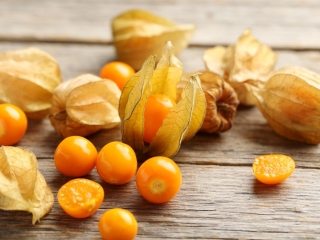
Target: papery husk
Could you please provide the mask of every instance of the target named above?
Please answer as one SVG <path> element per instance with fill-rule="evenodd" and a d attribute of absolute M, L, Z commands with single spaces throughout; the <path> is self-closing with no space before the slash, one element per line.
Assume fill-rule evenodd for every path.
<path fill-rule="evenodd" d="M 289 139 L 312 144 L 318 144 L 320 140 L 320 75 L 302 67 L 290 66 L 281 69 L 275 72 L 273 76 L 269 79 L 263 87 L 259 88 L 248 85 L 248 90 L 252 92 L 257 106 L 275 132 L 284 137 Z"/>
<path fill-rule="evenodd" d="M 48 113 L 51 106 L 53 91 L 61 82 L 61 78 L 59 65 L 54 58 L 42 50 L 35 48 L 22 49 L 24 50 L 10 51 L 0 53 L 0 103 L 11 103 L 21 108 L 29 118 L 38 119 L 44 118 Z"/>
<path fill-rule="evenodd" d="M 163 94 L 168 96 L 173 99 L 177 98 L 176 87 L 182 75 L 183 71 L 181 62 L 174 56 L 174 48 L 169 41 L 164 49 L 164 52 L 155 70 L 156 56 L 152 55 L 145 62 L 141 70 L 134 75 L 128 82 L 123 90 L 120 100 L 119 113 L 122 123 L 122 141 L 130 145 L 139 154 L 145 154 L 149 156 L 156 156 L 160 155 L 168 157 L 172 156 L 178 152 L 182 141 L 191 139 L 201 126 L 205 115 L 206 104 L 204 95 L 200 85 L 200 82 L 197 76 L 192 76 L 183 91 L 181 99 L 168 113 L 156 135 L 149 144 L 144 143 L 143 139 L 144 129 L 144 113 L 146 102 L 151 94 Z"/>
<path fill-rule="evenodd" d="M 94 75 L 88 74 L 84 74 L 68 81 L 64 82 L 56 88 L 54 92 L 53 101 L 49 116 L 52 125 L 55 127 L 56 131 L 64 137 L 75 135 L 82 136 L 87 136 L 102 129 L 109 129 L 117 126 L 120 122 L 118 111 L 119 103 L 121 92 L 117 86 L 113 81 L 106 79 L 102 79 Z"/>
<path fill-rule="evenodd" d="M 0 149 L 0 209 L 7 210 L 19 210 L 31 212 L 33 216 L 32 219 L 32 224 L 34 224 L 50 211 L 54 203 L 54 197 L 51 190 L 47 185 L 43 176 L 39 171 L 37 167 L 37 160 L 35 156 L 31 151 L 18 147 L 1 146 Z"/>
<path fill-rule="evenodd" d="M 146 59 L 152 55 L 157 55 L 156 62 L 159 60 L 165 43 L 171 41 L 175 48 L 176 55 L 189 45 L 189 41 L 195 30 L 195 26 L 190 24 L 186 25 L 180 25 L 162 17 L 154 15 L 149 12 L 141 10 L 130 10 L 119 15 L 113 19 L 112 24 L 113 40 L 119 60 L 132 66 L 135 70 L 139 70 Z"/>
<path fill-rule="evenodd" d="M 251 93 L 247 91 L 246 85 L 252 85 L 258 87 L 264 84 L 270 77 L 274 70 L 277 59 L 277 54 L 268 46 L 260 43 L 252 34 L 250 29 L 246 29 L 239 38 L 235 44 L 227 47 L 218 46 L 216 47 L 207 49 L 204 53 L 203 58 L 207 69 L 222 76 L 235 90 L 238 96 L 240 103 L 244 105 L 253 106 L 255 102 Z"/>
<path fill-rule="evenodd" d="M 224 132 L 228 130 L 232 127 L 234 119 L 239 102 L 237 95 L 234 89 L 217 74 L 211 72 L 206 70 L 200 70 L 195 72 L 189 73 L 183 75 L 181 80 L 178 85 L 178 96 L 179 96 L 190 77 L 196 73 L 198 73 L 202 88 L 205 95 L 207 105 L 206 110 L 206 115 L 203 123 L 199 131 L 201 132 L 212 133 Z"/>
<path fill-rule="evenodd" d="M 158 156 L 160 155 L 169 157 L 175 155 L 178 151 L 182 142 L 189 140 L 196 134 L 202 125 L 206 111 L 206 102 L 204 94 L 201 87 L 198 75 L 193 75 L 183 90 L 180 101 L 172 108 L 164 120 L 162 125 L 158 131 L 155 137 L 151 142 L 147 150 L 147 154 L 151 156 Z"/>

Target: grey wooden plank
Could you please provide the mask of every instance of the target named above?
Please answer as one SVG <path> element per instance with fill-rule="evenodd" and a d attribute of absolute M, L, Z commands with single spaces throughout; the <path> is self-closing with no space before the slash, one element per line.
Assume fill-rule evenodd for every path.
<path fill-rule="evenodd" d="M 74 219 L 66 215 L 56 202 L 50 213 L 34 226 L 31 225 L 31 215 L 27 213 L 0 211 L 0 234 L 2 238 L 9 239 L 46 239 L 99 239 L 97 224 L 100 217 L 108 208 L 120 207 L 130 210 L 135 216 L 139 225 L 139 229 L 137 239 L 264 239 L 317 239 L 319 235 L 320 220 L 319 216 L 320 206 L 320 170 L 298 168 L 291 177 L 281 184 L 274 186 L 263 185 L 254 179 L 250 167 L 210 166 L 179 164 L 183 175 L 183 185 L 177 196 L 170 203 L 157 205 L 149 203 L 140 196 L 136 188 L 134 180 L 123 186 L 112 186 L 105 183 L 98 177 L 95 170 L 86 177 L 101 183 L 106 192 L 104 201 L 96 213 L 87 219 Z M 55 195 L 62 184 L 69 180 L 56 171 L 51 159 L 39 159 L 39 167 Z"/>
<path fill-rule="evenodd" d="M 81 74 L 87 73 L 98 74 L 101 67 L 106 63 L 117 59 L 117 57 L 113 45 L 85 44 L 72 44 L 52 43 L 30 42 L 11 42 L 5 41 L 0 43 L 0 52 L 4 51 L 21 49 L 29 47 L 37 47 L 46 51 L 54 57 L 56 58 L 61 68 L 63 79 L 65 80 L 73 78 Z M 312 51 L 310 50 L 304 51 L 276 50 L 278 57 L 276 69 L 286 66 L 295 65 L 307 68 L 320 74 L 320 51 Z M 179 60 L 183 63 L 184 71 L 189 72 L 197 70 L 204 69 L 205 66 L 202 59 L 203 52 L 205 51 L 206 47 L 190 47 L 182 51 L 178 56 Z"/>
<path fill-rule="evenodd" d="M 97 227 L 99 218 L 105 210 L 114 207 L 123 207 L 133 212 L 139 223 L 139 233 L 137 239 L 319 239 L 320 218 L 319 214 L 320 198 L 319 183 L 320 167 L 319 157 L 320 147 L 287 140 L 275 134 L 256 108 L 238 109 L 233 129 L 225 133 L 212 135 L 198 134 L 188 142 L 184 142 L 178 154 L 173 159 L 180 165 L 183 175 L 183 186 L 177 197 L 167 204 L 155 205 L 144 201 L 137 191 L 134 181 L 122 186 L 112 186 L 102 182 L 94 169 L 87 177 L 101 183 L 106 191 L 105 199 L 99 211 L 88 219 L 74 219 L 66 215 L 56 202 L 50 213 L 34 226 L 31 225 L 31 213 L 0 211 L 0 239 L 100 239 Z M 320 51 L 312 51 L 320 48 L 319 38 L 320 2 L 315 0 L 303 1 L 296 0 L 270 1 L 235 0 L 163 1 L 126 0 L 122 1 L 109 0 L 77 1 L 0 0 L 0 51 L 18 49 L 31 46 L 36 46 L 52 54 L 60 64 L 64 81 L 84 73 L 97 74 L 104 63 L 116 59 L 115 52 L 111 44 L 110 19 L 119 12 L 132 8 L 144 8 L 181 23 L 197 23 L 197 30 L 191 42 L 192 46 L 179 55 L 186 72 L 204 68 L 201 56 L 206 46 L 233 43 L 245 27 L 251 27 L 255 35 L 262 41 L 278 49 L 279 59 L 277 68 L 288 65 L 299 65 L 320 73 Z M 39 168 L 56 196 L 58 190 L 69 178 L 62 176 L 55 168 L 53 162 L 53 152 L 62 138 L 55 133 L 48 120 L 30 122 L 27 133 L 18 145 L 32 150 L 38 158 Z M 294 173 L 287 181 L 275 186 L 266 186 L 256 181 L 252 174 L 251 165 L 255 156 L 274 152 L 288 154 L 296 160 L 297 168 Z M 100 132 L 89 137 L 99 150 L 108 142 L 121 139 L 120 127 L 114 129 Z M 289 51 L 291 49 L 311 49 L 311 51 Z M 81 42 L 85 44 L 72 44 L 67 42 Z M 66 44 L 55 43 L 60 41 Z M 40 43 L 46 41 L 52 43 Z"/>
<path fill-rule="evenodd" d="M 320 49 L 320 33 L 319 29 L 320 21 L 320 5 L 318 0 L 301 1 L 297 0 L 293 1 L 288 0 L 282 1 L 260 1 L 248 0 L 244 1 L 216 0 L 185 1 L 181 0 L 171 1 L 144 1 L 140 0 L 134 1 L 127 0 L 123 1 L 109 0 L 80 1 L 72 0 L 66 1 L 60 0 L 54 1 L 46 0 L 42 1 L 32 0 L 26 2 L 22 0 L 0 0 L 0 39 L 22 40 L 88 42 L 99 43 L 110 43 L 112 39 L 110 25 L 111 19 L 121 12 L 135 8 L 144 9 L 182 24 L 191 23 L 196 25 L 197 29 L 191 41 L 191 45 L 201 45 L 212 46 L 218 44 L 230 44 L 234 42 L 245 28 L 251 28 L 258 39 L 276 48 L 287 49 Z"/>
<path fill-rule="evenodd" d="M 281 153 L 289 155 L 295 159 L 299 167 L 314 168 L 320 168 L 319 156 L 320 152 L 320 145 L 310 145 L 288 140 L 275 134 L 261 114 L 256 108 L 239 108 L 236 115 L 233 128 L 225 133 L 210 135 L 202 134 L 198 134 L 188 142 L 184 142 L 179 152 L 175 158 L 177 162 L 195 164 L 241 165 L 247 166 L 252 164 L 254 158 L 258 155 L 270 153 Z M 109 46 L 74 44 L 20 43 L 6 43 L 2 42 L 0 45 L 0 51 L 12 49 L 18 49 L 30 46 L 36 46 L 48 52 L 57 59 L 61 67 L 62 73 L 64 80 L 86 73 L 98 74 L 99 70 L 104 63 L 116 59 L 113 47 Z M 62 140 L 56 133 L 47 119 L 40 123 L 32 121 L 25 138 L 21 140 L 21 145 L 25 146 L 36 152 L 40 158 L 48 158 L 52 155 L 56 145 Z M 288 63 L 295 65 L 303 66 L 320 73 L 320 52 L 312 52 L 276 51 L 279 55 L 279 63 L 277 68 L 284 66 Z M 204 65 L 201 58 L 204 48 L 187 48 L 179 57 L 183 64 L 186 72 L 202 69 Z M 116 140 L 121 140 L 120 128 L 116 128 L 111 130 L 101 132 L 96 134 L 89 138 L 100 148 L 111 139 Z M 37 144 L 33 144 L 36 140 Z"/>
<path fill-rule="evenodd" d="M 136 239 L 242 239 L 317 239 L 319 235 L 320 218 L 319 214 L 320 198 L 320 164 L 319 159 L 320 147 L 287 140 L 275 134 L 256 108 L 238 109 L 233 129 L 225 133 L 212 135 L 198 134 L 188 142 L 184 142 L 178 154 L 173 158 L 180 166 L 183 176 L 183 184 L 178 196 L 168 203 L 161 205 L 154 205 L 143 200 L 137 191 L 134 181 L 122 186 L 112 186 L 103 182 L 94 170 L 87 177 L 102 184 L 106 193 L 104 202 L 96 214 L 87 219 L 73 219 L 64 213 L 56 201 L 50 213 L 34 226 L 31 225 L 31 217 L 29 213 L 0 211 L 0 237 L 6 239 L 100 239 L 97 227 L 98 220 L 105 210 L 115 207 L 123 207 L 133 212 L 139 223 L 139 232 Z M 71 44 L 0 42 L 0 51 L 18 49 L 31 46 L 39 47 L 54 56 L 60 64 L 64 80 L 86 73 L 96 74 L 104 63 L 116 59 L 113 47 L 100 45 Z M 40 122 L 30 121 L 27 133 L 18 145 L 33 151 L 37 156 L 40 170 L 55 195 L 60 187 L 70 179 L 61 175 L 55 168 L 53 161 L 54 150 L 62 138 L 57 135 L 47 119 Z M 274 152 L 288 154 L 296 160 L 297 168 L 291 177 L 281 184 L 274 186 L 266 186 L 256 181 L 252 175 L 251 164 L 257 155 Z M 320 53 L 315 51 L 277 51 L 279 55 L 279 67 L 288 63 L 305 66 L 319 72 Z M 186 71 L 192 71 L 204 67 L 201 58 L 204 48 L 193 47 L 185 50 L 179 57 L 183 63 Z M 88 137 L 99 150 L 108 142 L 122 139 L 119 128 L 100 132 Z"/>

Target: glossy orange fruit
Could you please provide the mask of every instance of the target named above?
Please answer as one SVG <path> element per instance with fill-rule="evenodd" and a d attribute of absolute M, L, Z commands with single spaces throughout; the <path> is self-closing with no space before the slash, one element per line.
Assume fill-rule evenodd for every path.
<path fill-rule="evenodd" d="M 252 164 L 253 173 L 257 180 L 265 184 L 277 184 L 283 181 L 289 177 L 293 172 L 295 168 L 295 161 L 290 157 L 285 155 L 279 154 L 270 154 L 268 155 L 263 155 L 255 158 L 253 165 Z"/>
<path fill-rule="evenodd" d="M 90 216 L 97 211 L 103 201 L 104 197 L 104 191 L 100 184 L 88 179 L 81 178 L 77 178 L 70 181 L 65 184 L 59 189 L 58 194 L 58 201 L 62 209 L 69 215 L 75 218 L 85 218 Z"/>
<path fill-rule="evenodd" d="M 88 174 L 95 166 L 98 153 L 94 145 L 87 139 L 83 137 L 79 136 L 70 136 L 61 141 L 57 147 L 54 154 L 54 162 L 56 167 L 58 171 L 67 176 L 74 177 L 80 177 Z"/>
<path fill-rule="evenodd" d="M 98 224 L 99 231 L 101 235 L 104 240 L 132 240 L 137 234 L 138 228 L 138 224 L 133 214 L 129 211 L 124 209 L 119 208 L 115 208 L 107 211 L 103 214 L 99 221 L 99 226 Z"/>
<path fill-rule="evenodd" d="M 143 140 L 148 143 L 150 143 L 154 137 L 155 137 L 157 132 L 161 126 L 163 122 L 163 121 L 171 109 L 175 104 L 175 103 L 172 99 L 165 95 L 161 94 L 154 94 L 149 97 L 146 104 L 144 114 L 144 133 Z"/>
<path fill-rule="evenodd" d="M 137 159 L 135 153 L 132 148 L 128 145 L 121 142 L 114 141 L 107 144 L 100 150 L 97 160 L 96 164 L 96 168 L 98 173 L 102 179 L 110 184 L 114 184 L 118 185 L 127 183 L 133 178 L 136 172 L 137 168 Z"/>
<path fill-rule="evenodd" d="M 100 71 L 100 77 L 103 78 L 109 79 L 115 82 L 121 91 L 124 87 L 127 82 L 134 73 L 135 75 L 135 70 L 129 65 L 125 63 L 117 61 L 114 61 L 104 65 Z"/>
<path fill-rule="evenodd" d="M 166 157 L 161 156 L 157 156 L 147 160 L 142 164 L 138 170 L 136 177 L 136 183 L 138 190 L 143 197 L 147 200 L 153 203 L 162 203 L 170 201 L 179 191 L 182 183 L 182 175 L 180 170 L 177 164 L 172 160 Z"/>
<path fill-rule="evenodd" d="M 28 121 L 26 116 L 24 112 L 18 107 L 12 104 L 4 103 L 5 104 L 0 104 L 0 146 L 2 145 L 9 146 L 13 145 L 20 141 L 25 134 L 27 129 Z"/>

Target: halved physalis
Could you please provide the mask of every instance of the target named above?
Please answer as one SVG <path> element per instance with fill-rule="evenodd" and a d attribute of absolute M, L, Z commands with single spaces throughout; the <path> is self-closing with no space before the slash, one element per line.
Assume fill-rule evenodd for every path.
<path fill-rule="evenodd" d="M 179 82 L 183 72 L 182 64 L 174 55 L 174 48 L 170 41 L 165 47 L 161 58 L 155 70 L 155 62 L 156 56 L 150 56 L 145 62 L 141 70 L 131 77 L 122 92 L 120 99 L 119 110 L 119 114 L 122 121 L 122 141 L 130 146 L 139 153 L 144 153 L 150 156 L 172 156 L 178 151 L 183 140 L 187 140 L 193 137 L 202 125 L 206 110 L 206 100 L 200 84 L 199 76 L 195 75 L 191 76 L 188 82 L 183 89 L 180 100 L 177 102 L 177 83 Z M 158 108 L 162 113 L 158 115 L 163 119 L 161 124 L 155 135 L 147 138 L 144 136 L 147 130 L 145 123 L 152 124 L 148 122 L 154 114 L 148 114 L 148 100 L 159 95 L 167 97 L 166 103 L 170 98 L 172 102 L 167 112 L 164 107 L 156 105 L 157 100 L 154 100 L 154 108 Z"/>
<path fill-rule="evenodd" d="M 58 201 L 62 209 L 69 215 L 75 218 L 85 218 L 90 216 L 95 213 L 100 206 L 104 198 L 104 191 L 100 184 L 91 180 L 82 178 L 77 178 L 68 182 L 61 187 L 58 192 Z"/>
<path fill-rule="evenodd" d="M 267 155 L 263 155 L 255 158 L 254 162 L 252 166 L 254 176 L 262 183 L 271 185 L 273 184 L 277 184 L 283 181 L 289 177 L 293 172 L 295 168 L 295 161 L 291 157 L 281 154 L 269 154 Z"/>

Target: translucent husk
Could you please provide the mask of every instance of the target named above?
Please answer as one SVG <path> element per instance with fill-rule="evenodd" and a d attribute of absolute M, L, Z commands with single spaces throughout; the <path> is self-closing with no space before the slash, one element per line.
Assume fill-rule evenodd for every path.
<path fill-rule="evenodd" d="M 181 92 L 190 77 L 196 73 L 199 73 L 199 77 L 203 91 L 205 95 L 206 101 L 206 115 L 203 123 L 199 131 L 209 133 L 224 132 L 228 130 L 232 127 L 234 118 L 239 101 L 236 93 L 234 89 L 217 74 L 205 70 L 201 70 L 193 73 L 184 74 L 181 80 L 178 85 L 178 96 Z"/>
<path fill-rule="evenodd" d="M 119 113 L 118 115 L 119 100 L 121 93 L 118 87 L 113 81 L 106 79 L 102 79 L 96 76 L 89 74 L 84 74 L 68 81 L 64 82 L 56 88 L 54 92 L 53 101 L 49 116 L 51 123 L 55 128 L 58 133 L 65 137 L 73 135 L 86 136 L 96 132 L 102 129 L 108 129 L 117 126 L 120 122 Z"/>
<path fill-rule="evenodd" d="M 255 102 L 251 93 L 247 91 L 246 85 L 252 85 L 258 87 L 266 82 L 273 72 L 277 59 L 276 53 L 268 46 L 260 43 L 251 33 L 250 29 L 246 29 L 234 45 L 226 47 L 219 46 L 207 49 L 204 53 L 203 58 L 207 69 L 222 76 L 235 90 L 238 96 L 240 103 L 244 105 L 253 106 Z"/>
<path fill-rule="evenodd" d="M 275 72 L 273 76 L 269 79 L 263 87 L 258 88 L 251 85 L 247 85 L 248 90 L 253 93 L 255 103 L 274 131 L 280 135 L 289 139 L 314 144 L 318 144 L 320 140 L 320 76 L 313 72 L 304 68 L 291 66 L 283 68 Z"/>
<path fill-rule="evenodd" d="M 200 81 L 197 75 L 191 76 L 189 81 L 182 92 L 181 98 L 164 119 L 163 123 L 150 144 L 146 144 L 143 140 L 144 129 L 144 113 L 145 105 L 150 95 L 158 93 L 166 95 L 173 99 L 177 99 L 177 83 L 179 82 L 183 72 L 182 65 L 178 59 L 174 56 L 174 48 L 169 41 L 163 51 L 163 54 L 155 70 L 156 56 L 152 55 L 144 63 L 142 69 L 138 72 L 129 80 L 122 93 L 120 100 L 119 112 L 122 123 L 122 141 L 128 144 L 138 152 L 151 156 L 161 155 L 169 157 L 177 153 L 183 140 L 191 139 L 201 126 L 205 115 L 206 104 L 205 97 L 200 85 Z"/>
<path fill-rule="evenodd" d="M 32 223 L 34 224 L 50 211 L 54 203 L 54 197 L 50 188 L 48 187 L 44 178 L 38 170 L 36 157 L 31 151 L 17 147 L 10 147 L 2 146 L 0 149 L 0 209 L 7 210 L 21 210 L 31 212 L 33 216 Z"/>
<path fill-rule="evenodd" d="M 48 113 L 51 106 L 53 91 L 61 82 L 61 78 L 59 65 L 54 58 L 42 50 L 35 48 L 22 49 L 24 50 L 10 51 L 0 53 L 0 103 L 10 103 L 16 105 L 22 109 L 29 118 L 38 119 L 44 118 Z"/>
<path fill-rule="evenodd" d="M 119 15 L 113 19 L 112 23 L 113 39 L 119 60 L 127 63 L 137 70 L 139 70 L 146 59 L 152 55 L 156 55 L 160 57 L 165 43 L 171 41 L 175 49 L 176 54 L 180 53 L 183 49 L 187 47 L 190 39 L 195 29 L 195 25 L 179 25 L 169 20 L 153 14 L 149 12 L 141 10 L 130 10 Z M 161 58 L 156 58 L 156 63 L 159 59 Z"/>

